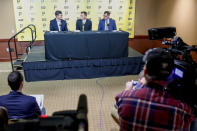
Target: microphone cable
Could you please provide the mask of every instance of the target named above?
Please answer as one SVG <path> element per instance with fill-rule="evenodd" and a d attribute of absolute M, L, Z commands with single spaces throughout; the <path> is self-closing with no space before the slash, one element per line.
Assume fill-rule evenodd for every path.
<path fill-rule="evenodd" d="M 97 79 L 96 80 L 96 84 L 98 85 L 102 92 L 100 102 L 100 113 L 99 111 L 100 115 L 100 131 L 103 131 L 103 123 L 102 114 L 103 116 L 102 111 L 103 104 L 104 94 L 104 89 L 103 85 L 98 82 L 101 80 L 106 78 L 99 78 Z"/>

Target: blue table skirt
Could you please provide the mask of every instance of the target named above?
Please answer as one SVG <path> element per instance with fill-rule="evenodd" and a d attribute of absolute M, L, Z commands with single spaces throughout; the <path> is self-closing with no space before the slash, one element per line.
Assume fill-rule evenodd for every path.
<path fill-rule="evenodd" d="M 142 56 L 140 57 L 129 57 L 125 58 L 109 59 L 88 60 L 81 60 L 61 61 L 52 61 L 32 62 L 24 62 L 23 64 L 23 68 L 25 76 L 26 81 L 30 82 L 31 81 L 39 81 L 54 80 L 75 79 L 82 79 L 93 78 L 104 77 L 113 76 L 132 75 L 137 74 L 141 71 L 143 67 Z"/>
<path fill-rule="evenodd" d="M 129 34 L 130 33 L 121 31 L 122 32 L 108 32 L 102 31 L 104 32 L 94 31 L 89 31 L 85 32 L 46 32 L 44 36 L 45 40 L 45 56 L 47 60 L 64 60 L 69 58 L 76 59 L 95 59 L 110 58 L 114 58 L 127 57 L 128 55 L 128 38 Z"/>

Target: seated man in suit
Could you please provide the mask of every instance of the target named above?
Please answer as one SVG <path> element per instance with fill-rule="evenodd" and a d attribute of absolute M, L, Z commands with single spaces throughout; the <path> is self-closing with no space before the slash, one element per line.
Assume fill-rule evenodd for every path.
<path fill-rule="evenodd" d="M 109 31 L 116 30 L 116 25 L 115 20 L 111 19 L 110 16 L 110 12 L 109 11 L 105 11 L 104 14 L 104 19 L 101 19 L 99 23 L 98 30 L 101 31 Z"/>
<path fill-rule="evenodd" d="M 76 30 L 85 31 L 91 31 L 92 29 L 92 24 L 91 20 L 87 19 L 87 12 L 83 11 L 81 13 L 81 19 L 78 19 L 76 23 Z"/>
<path fill-rule="evenodd" d="M 11 88 L 12 91 L 8 94 L 6 95 L 0 96 L 0 106 L 1 106 L 5 107 L 8 111 L 8 115 L 9 119 L 31 119 L 39 117 L 41 114 L 40 108 L 39 107 L 37 103 L 35 98 L 31 96 L 25 95 L 22 93 L 23 85 L 23 77 L 21 73 L 17 71 L 13 71 L 15 72 L 11 72 L 8 77 L 8 83 Z"/>
<path fill-rule="evenodd" d="M 62 19 L 62 12 L 60 11 L 56 11 L 55 14 L 56 18 L 50 21 L 50 31 L 68 31 L 67 26 L 67 25 L 66 21 Z"/>

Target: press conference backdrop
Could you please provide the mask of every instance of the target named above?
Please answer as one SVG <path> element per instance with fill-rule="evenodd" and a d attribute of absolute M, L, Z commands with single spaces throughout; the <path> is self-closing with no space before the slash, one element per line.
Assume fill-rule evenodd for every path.
<path fill-rule="evenodd" d="M 19 31 L 26 26 L 30 24 L 32 24 L 36 25 L 37 31 L 37 40 L 43 40 L 44 38 L 44 32 L 49 30 L 49 26 L 50 20 L 54 19 L 55 15 L 54 14 L 56 10 L 61 10 L 63 14 L 63 20 L 64 18 L 67 22 L 69 31 L 74 31 L 76 27 L 76 21 L 80 16 L 80 12 L 85 10 L 88 14 L 88 19 L 89 17 L 92 21 L 93 26 L 93 30 L 97 30 L 98 26 L 99 20 L 103 18 L 103 14 L 106 10 L 111 12 L 111 18 L 115 19 L 116 21 L 117 29 L 122 30 L 129 32 L 129 37 L 132 38 L 134 37 L 134 30 L 135 10 L 135 6 L 136 0 L 13 0 L 14 4 L 14 6 L 16 25 L 17 31 Z M 31 36 L 28 30 L 19 35 L 17 40 L 22 41 L 27 41 L 31 40 Z"/>

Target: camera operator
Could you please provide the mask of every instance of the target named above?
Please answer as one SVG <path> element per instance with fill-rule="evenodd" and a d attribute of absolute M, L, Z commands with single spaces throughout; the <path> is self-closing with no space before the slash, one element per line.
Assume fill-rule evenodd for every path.
<path fill-rule="evenodd" d="M 116 100 L 120 122 L 120 130 L 151 130 L 155 131 L 172 130 L 183 130 L 188 131 L 189 127 L 191 123 L 195 118 L 193 112 L 193 108 L 186 103 L 181 102 L 180 100 L 176 99 L 170 94 L 166 90 L 166 86 L 168 78 L 171 74 L 174 67 L 174 61 L 171 55 L 167 50 L 159 48 L 155 48 L 147 51 L 143 59 L 145 63 L 144 72 L 144 77 L 146 82 L 138 88 L 134 89 L 133 88 L 124 90 L 120 95 L 116 96 Z"/>

